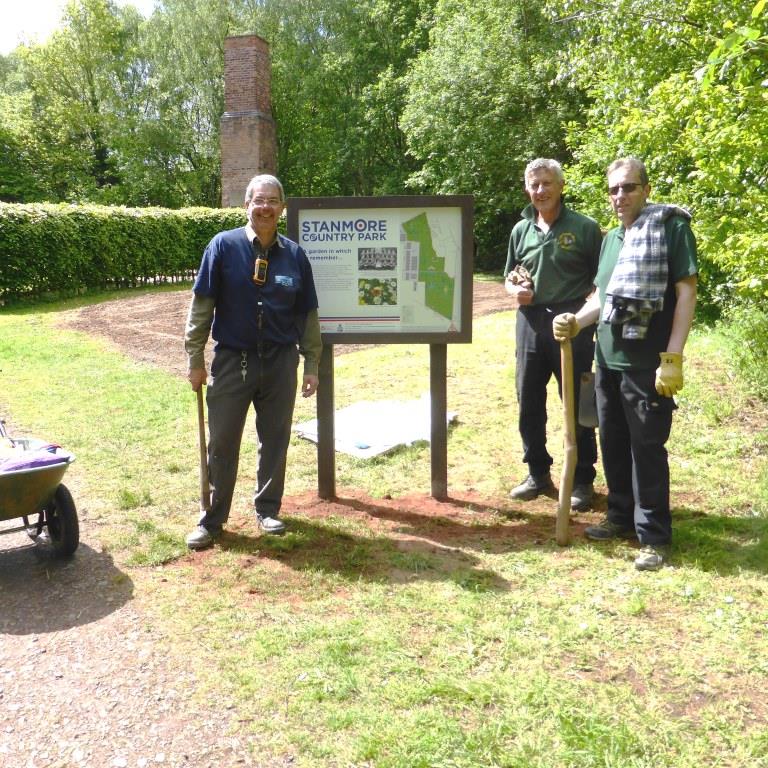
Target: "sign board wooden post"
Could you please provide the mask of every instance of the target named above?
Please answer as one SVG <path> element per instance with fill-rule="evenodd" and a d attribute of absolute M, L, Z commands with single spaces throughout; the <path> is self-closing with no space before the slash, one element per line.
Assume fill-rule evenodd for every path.
<path fill-rule="evenodd" d="M 319 378 L 321 383 L 318 389 L 316 408 L 318 424 L 318 494 L 320 498 L 328 500 L 336 497 L 335 475 L 335 442 L 334 419 L 334 389 L 333 344 L 324 345 L 319 368 Z"/>
<path fill-rule="evenodd" d="M 335 497 L 335 465 L 333 344 L 430 344 L 431 492 L 436 499 L 447 499 L 447 343 L 471 343 L 472 309 L 473 205 L 472 196 L 394 196 L 374 197 L 289 198 L 287 235 L 304 249 L 311 263 L 319 300 L 319 314 L 324 346 L 317 403 L 318 437 L 318 491 L 321 498 Z"/>

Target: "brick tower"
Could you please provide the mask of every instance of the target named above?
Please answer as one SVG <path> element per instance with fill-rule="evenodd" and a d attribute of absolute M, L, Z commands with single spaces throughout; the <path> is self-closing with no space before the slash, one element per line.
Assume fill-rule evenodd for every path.
<path fill-rule="evenodd" d="M 247 183 L 256 173 L 276 173 L 276 145 L 275 124 L 271 114 L 270 63 L 268 42 L 255 35 L 225 37 L 224 59 L 225 95 L 225 111 L 220 124 L 222 190 L 222 207 L 242 207 Z"/>

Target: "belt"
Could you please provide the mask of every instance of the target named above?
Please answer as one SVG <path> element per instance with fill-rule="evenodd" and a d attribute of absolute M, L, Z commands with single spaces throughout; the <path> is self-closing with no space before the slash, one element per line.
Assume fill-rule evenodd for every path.
<path fill-rule="evenodd" d="M 561 302 L 554 302 L 543 304 L 524 305 L 519 307 L 519 311 L 528 314 L 539 312 L 546 312 L 554 314 L 558 314 L 563 312 L 574 311 L 579 309 L 583 306 L 585 299 L 579 297 Z"/>
<path fill-rule="evenodd" d="M 295 344 L 287 343 L 280 343 L 268 340 L 258 341 L 256 346 L 247 348 L 243 348 L 225 345 L 219 345 L 219 348 L 225 350 L 230 351 L 237 354 L 250 353 L 254 352 L 259 353 L 270 352 L 279 348 L 295 346 Z"/>

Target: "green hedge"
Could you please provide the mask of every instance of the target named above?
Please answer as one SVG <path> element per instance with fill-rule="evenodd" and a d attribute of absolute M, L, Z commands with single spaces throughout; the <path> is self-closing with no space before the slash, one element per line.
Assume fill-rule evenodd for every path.
<path fill-rule="evenodd" d="M 49 294 L 61 296 L 102 289 L 191 279 L 198 266 L 205 246 L 216 232 L 244 225 L 246 220 L 244 209 L 187 208 L 178 210 L 59 204 L 0 204 L 0 299 L 6 302 Z"/>

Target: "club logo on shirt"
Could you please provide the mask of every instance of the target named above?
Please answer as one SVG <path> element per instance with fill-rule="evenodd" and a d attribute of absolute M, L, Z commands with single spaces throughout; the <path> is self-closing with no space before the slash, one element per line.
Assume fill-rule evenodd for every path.
<path fill-rule="evenodd" d="M 568 250 L 572 249 L 575 245 L 576 241 L 576 237 L 573 233 L 569 232 L 563 232 L 558 237 L 558 242 L 559 246 L 563 249 Z"/>

